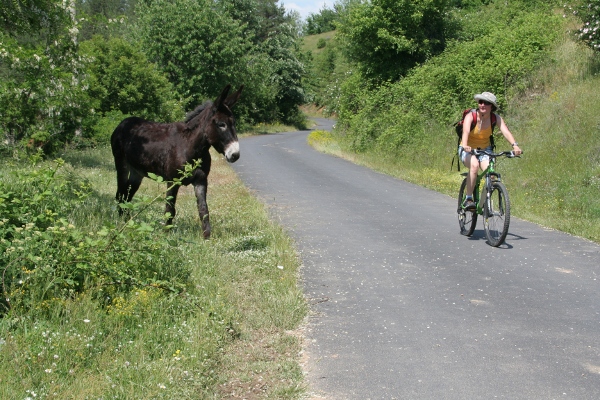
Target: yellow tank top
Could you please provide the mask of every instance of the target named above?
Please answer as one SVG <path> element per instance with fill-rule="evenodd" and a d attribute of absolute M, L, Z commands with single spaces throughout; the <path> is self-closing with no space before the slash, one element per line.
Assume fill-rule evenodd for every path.
<path fill-rule="evenodd" d="M 484 149 L 491 146 L 490 136 L 492 135 L 492 128 L 491 126 L 485 129 L 481 130 L 479 124 L 476 124 L 475 128 L 470 132 L 468 139 L 468 146 L 473 148 L 477 148 Z"/>

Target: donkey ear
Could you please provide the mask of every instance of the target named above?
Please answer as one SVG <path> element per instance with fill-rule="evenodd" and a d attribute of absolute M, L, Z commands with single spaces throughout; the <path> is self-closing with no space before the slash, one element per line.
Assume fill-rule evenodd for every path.
<path fill-rule="evenodd" d="M 222 91 L 218 98 L 216 99 L 214 103 L 214 107 L 218 108 L 226 101 L 227 95 L 231 88 L 231 86 L 229 83 Z"/>
<path fill-rule="evenodd" d="M 241 85 L 237 92 L 236 92 L 232 94 L 226 99 L 224 104 L 229 108 L 231 109 L 236 103 L 239 99 L 241 95 L 241 93 L 245 85 Z"/>

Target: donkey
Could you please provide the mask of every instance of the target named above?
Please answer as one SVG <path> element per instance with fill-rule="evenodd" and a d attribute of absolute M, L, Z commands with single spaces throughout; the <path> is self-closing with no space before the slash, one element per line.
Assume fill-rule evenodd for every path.
<path fill-rule="evenodd" d="M 188 114 L 184 122 L 166 123 L 150 122 L 138 117 L 130 117 L 123 120 L 114 131 L 111 137 L 111 143 L 117 174 L 117 186 L 116 199 L 119 203 L 130 202 L 139 188 L 143 178 L 152 173 L 163 178 L 167 183 L 167 199 L 165 211 L 170 215 L 166 223 L 171 226 L 176 213 L 175 206 L 179 185 L 170 184 L 173 179 L 178 177 L 185 164 L 201 160 L 200 166 L 193 171 L 192 175 L 182 181 L 183 185 L 193 184 L 197 201 L 198 211 L 202 226 L 204 238 L 209 239 L 211 232 L 208 207 L 206 201 L 208 178 L 211 166 L 211 158 L 209 150 L 211 146 L 231 163 L 239 159 L 240 151 L 235 125 L 235 119 L 231 110 L 239 99 L 243 89 L 243 85 L 234 93 L 228 96 L 232 85 L 227 85 L 215 101 L 207 101 Z M 124 211 L 119 207 L 119 214 Z"/>

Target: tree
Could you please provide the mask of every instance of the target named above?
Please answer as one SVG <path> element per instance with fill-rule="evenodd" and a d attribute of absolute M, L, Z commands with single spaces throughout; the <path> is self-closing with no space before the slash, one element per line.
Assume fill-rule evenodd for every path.
<path fill-rule="evenodd" d="M 135 12 L 136 0 L 76 0 L 76 4 L 77 14 L 80 21 L 80 40 L 89 40 L 95 35 L 102 35 L 106 38 L 116 36 L 121 37 L 126 34 L 128 26 L 127 24 L 135 21 Z"/>
<path fill-rule="evenodd" d="M 340 16 L 337 32 L 344 45 L 345 53 L 350 61 L 354 62 L 365 77 L 379 81 L 396 80 L 405 74 L 409 69 L 434 55 L 441 53 L 445 46 L 445 21 L 444 16 L 447 0 L 373 0 L 371 1 L 350 1 Z"/>
<path fill-rule="evenodd" d="M 338 18 L 338 14 L 336 10 L 329 9 L 324 6 L 317 14 L 311 13 L 309 15 L 306 19 L 306 24 L 304 28 L 304 35 L 311 35 L 318 34 L 331 31 L 336 29 L 335 23 Z"/>
<path fill-rule="evenodd" d="M 233 79 L 240 76 L 239 70 L 245 67 L 242 63 L 245 56 L 252 51 L 252 42 L 244 33 L 243 26 L 228 15 L 214 6 L 211 0 L 157 0 L 140 5 L 138 12 L 139 18 L 139 29 L 137 34 L 144 50 L 151 61 L 156 63 L 168 76 L 179 92 L 189 100 L 187 105 L 191 107 L 195 106 L 206 98 L 214 98 L 227 83 L 242 83 Z"/>
<path fill-rule="evenodd" d="M 30 33 L 54 26 L 64 20 L 64 9 L 62 1 L 50 0 L 0 0 L 0 25 L 3 31 L 13 35 L 19 33 Z"/>
<path fill-rule="evenodd" d="M 100 36 L 95 36 L 91 41 L 82 42 L 81 51 L 88 61 L 88 72 L 89 96 L 98 100 L 96 111 L 101 114 L 118 111 L 125 115 L 135 115 L 149 119 L 167 122 L 182 119 L 183 113 L 181 106 L 178 102 L 178 94 L 165 76 L 157 69 L 155 65 L 149 62 L 143 52 L 134 45 L 129 43 L 122 39 L 114 38 L 107 40 Z"/>
<path fill-rule="evenodd" d="M 12 144 L 23 143 L 36 147 L 43 147 L 45 151 L 51 152 L 75 137 L 84 134 L 83 126 L 91 108 L 87 98 L 83 63 L 77 53 L 78 47 L 77 35 L 78 31 L 74 5 L 72 1 L 52 0 L 45 1 L 31 0 L 10 2 L 15 8 L 7 10 L 3 7 L 2 12 L 2 22 L 7 31 L 0 32 L 0 133 L 3 137 L 3 142 Z"/>
<path fill-rule="evenodd" d="M 236 114 L 243 120 L 253 123 L 285 119 L 302 102 L 301 77 L 303 73 L 302 65 L 295 56 L 297 49 L 297 39 L 293 26 L 285 15 L 285 10 L 272 0 L 237 0 L 233 3 L 220 1 L 215 4 L 212 0 L 155 0 L 140 5 L 137 36 L 150 60 L 155 63 L 164 71 L 180 93 L 188 99 L 187 106 L 191 108 L 207 98 L 214 98 L 226 84 L 246 86 L 240 102 L 236 106 Z"/>

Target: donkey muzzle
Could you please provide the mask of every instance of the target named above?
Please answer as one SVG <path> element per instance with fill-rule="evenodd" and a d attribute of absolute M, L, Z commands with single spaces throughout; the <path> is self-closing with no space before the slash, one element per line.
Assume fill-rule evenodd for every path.
<path fill-rule="evenodd" d="M 240 156 L 239 142 L 235 140 L 235 142 L 230 143 L 226 148 L 224 152 L 225 157 L 228 162 L 232 163 L 238 160 Z"/>

